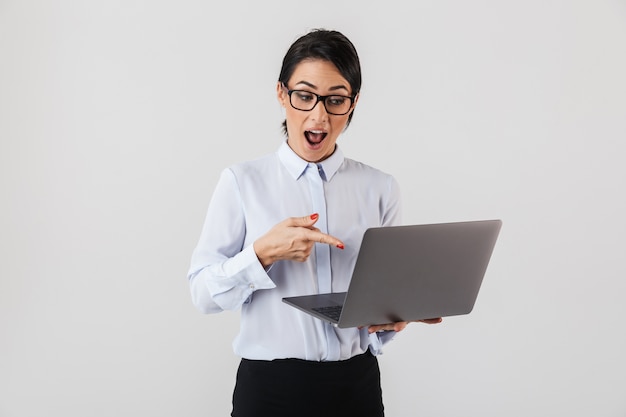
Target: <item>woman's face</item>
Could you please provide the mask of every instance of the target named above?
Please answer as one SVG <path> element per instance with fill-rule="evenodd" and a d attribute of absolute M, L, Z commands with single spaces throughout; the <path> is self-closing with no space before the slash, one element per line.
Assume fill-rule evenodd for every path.
<path fill-rule="evenodd" d="M 277 86 L 277 92 L 278 100 L 285 109 L 288 139 L 288 144 L 295 153 L 305 160 L 311 162 L 316 162 L 324 160 L 334 152 L 336 142 L 339 135 L 345 128 L 350 114 L 356 104 L 356 100 L 348 113 L 344 115 L 338 115 L 328 114 L 323 102 L 318 102 L 312 111 L 303 111 L 293 108 L 290 103 L 289 95 L 280 81 Z M 351 96 L 352 92 L 349 83 L 331 62 L 317 59 L 315 60 L 304 60 L 297 65 L 286 87 L 291 90 L 305 90 L 322 96 L 333 95 Z"/>

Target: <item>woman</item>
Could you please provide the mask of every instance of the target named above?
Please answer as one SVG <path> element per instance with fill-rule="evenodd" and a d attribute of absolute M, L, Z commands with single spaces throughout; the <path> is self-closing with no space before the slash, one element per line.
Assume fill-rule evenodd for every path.
<path fill-rule="evenodd" d="M 193 303 L 205 314 L 241 308 L 240 331 L 234 342 L 234 352 L 242 358 L 233 397 L 233 416 L 331 416 L 335 415 L 384 416 L 377 358 L 383 344 L 407 326 L 406 322 L 376 325 L 365 328 L 338 329 L 282 303 L 282 297 L 317 293 L 346 291 L 364 231 L 368 228 L 400 224 L 401 205 L 398 185 L 393 177 L 374 168 L 345 157 L 335 142 L 351 121 L 359 97 L 361 74 L 358 55 L 352 43 L 338 31 L 313 30 L 295 41 L 286 53 L 276 88 L 278 101 L 284 107 L 286 118 L 283 126 L 286 137 L 276 152 L 259 159 L 234 165 L 223 171 L 212 197 L 200 239 L 192 257 L 189 279 Z"/>

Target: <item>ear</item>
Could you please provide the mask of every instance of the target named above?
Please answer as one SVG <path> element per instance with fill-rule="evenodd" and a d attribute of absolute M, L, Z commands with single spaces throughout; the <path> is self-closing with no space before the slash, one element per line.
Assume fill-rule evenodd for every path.
<path fill-rule="evenodd" d="M 277 82 L 277 98 L 282 107 L 286 107 L 288 96 L 283 86 L 281 81 Z"/>
<path fill-rule="evenodd" d="M 349 114 L 351 114 L 354 110 L 359 99 L 360 95 L 358 92 L 354 99 L 352 106 L 352 109 L 351 109 Z"/>
<path fill-rule="evenodd" d="M 352 108 L 354 111 L 354 107 L 355 108 L 360 96 L 360 93 L 356 93 L 358 94 L 355 96 Z"/>

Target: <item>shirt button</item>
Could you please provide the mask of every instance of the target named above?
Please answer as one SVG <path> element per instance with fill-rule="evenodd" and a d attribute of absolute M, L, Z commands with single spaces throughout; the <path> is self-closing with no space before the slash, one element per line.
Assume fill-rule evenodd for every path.
<path fill-rule="evenodd" d="M 250 289 L 254 290 L 255 289 L 255 285 L 254 284 L 250 284 L 249 287 Z"/>

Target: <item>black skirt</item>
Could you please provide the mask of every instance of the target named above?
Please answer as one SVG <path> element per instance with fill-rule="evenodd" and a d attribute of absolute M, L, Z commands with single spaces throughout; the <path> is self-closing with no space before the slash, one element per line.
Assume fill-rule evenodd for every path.
<path fill-rule="evenodd" d="M 242 359 L 238 370 L 236 384 L 233 396 L 233 409 L 231 417 L 261 417 L 265 416 L 278 417 L 307 417 L 311 416 L 320 417 L 349 416 L 380 417 L 384 416 L 379 368 L 377 358 L 368 352 L 344 361 L 322 362 L 306 361 L 298 359 L 285 359 L 269 361 Z"/>

